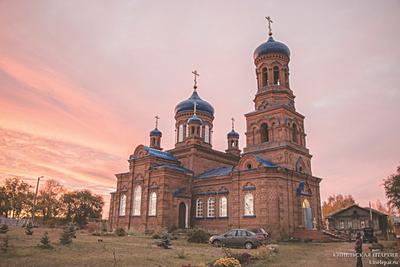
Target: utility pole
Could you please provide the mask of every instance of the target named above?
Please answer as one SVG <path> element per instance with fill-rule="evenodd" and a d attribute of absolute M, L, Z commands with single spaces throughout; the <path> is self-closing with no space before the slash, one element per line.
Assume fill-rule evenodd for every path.
<path fill-rule="evenodd" d="M 38 191 L 40 180 L 40 179 L 44 177 L 43 176 L 39 176 L 37 179 L 37 183 L 35 192 L 34 201 L 32 209 L 32 214 L 31 219 L 32 217 L 32 224 L 34 224 L 34 220 L 36 208 L 36 204 Z"/>

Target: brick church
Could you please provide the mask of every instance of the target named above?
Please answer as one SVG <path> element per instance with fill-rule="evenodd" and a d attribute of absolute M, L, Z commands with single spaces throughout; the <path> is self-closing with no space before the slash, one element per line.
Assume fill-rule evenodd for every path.
<path fill-rule="evenodd" d="M 296 111 L 293 92 L 290 87 L 289 72 L 290 50 L 286 45 L 273 39 L 271 29 L 268 40 L 255 49 L 254 56 L 257 84 L 254 101 L 254 109 L 245 115 L 247 128 L 245 134 L 245 146 L 242 152 L 239 148 L 240 135 L 232 128 L 227 134 L 227 148 L 224 152 L 213 149 L 212 144 L 214 108 L 210 103 L 202 99 L 197 91 L 196 72 L 194 90 L 189 98 L 179 103 L 175 108 L 175 118 L 176 138 L 175 147 L 167 150 L 161 148 L 162 133 L 157 127 L 150 132 L 149 145 L 138 145 L 129 158 L 129 171 L 117 174 L 117 190 L 111 194 L 109 218 L 109 229 L 121 227 L 131 231 L 142 231 L 178 228 L 201 228 L 214 232 L 219 232 L 234 228 L 248 228 L 261 227 L 271 232 L 275 238 L 286 238 L 296 230 L 317 228 L 321 227 L 320 183 L 322 179 L 312 175 L 311 164 L 311 156 L 306 146 L 304 116 Z"/>

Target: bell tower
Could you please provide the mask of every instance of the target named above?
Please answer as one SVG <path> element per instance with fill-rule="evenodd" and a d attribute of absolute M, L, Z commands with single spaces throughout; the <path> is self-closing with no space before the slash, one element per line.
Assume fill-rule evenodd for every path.
<path fill-rule="evenodd" d="M 294 101 L 295 97 L 290 87 L 289 76 L 290 49 L 284 44 L 273 39 L 272 34 L 271 25 L 272 21 L 268 16 L 269 36 L 266 42 L 257 47 L 254 53 L 254 61 L 256 73 L 257 85 L 257 89 L 254 101 L 255 107 L 253 111 L 245 115 L 247 128 L 246 135 L 246 146 L 244 149 L 244 154 L 250 153 L 257 154 L 281 166 L 311 175 L 311 155 L 306 147 L 304 125 L 304 116 L 296 111 Z"/>

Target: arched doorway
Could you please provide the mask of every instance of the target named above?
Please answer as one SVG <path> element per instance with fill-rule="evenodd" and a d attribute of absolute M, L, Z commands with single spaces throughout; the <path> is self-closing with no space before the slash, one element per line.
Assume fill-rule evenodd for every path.
<path fill-rule="evenodd" d="M 312 209 L 311 209 L 309 201 L 306 199 L 304 199 L 302 204 L 303 212 L 304 222 L 305 228 L 310 230 L 313 228 L 312 217 Z"/>
<path fill-rule="evenodd" d="M 178 225 L 178 226 L 180 229 L 184 229 L 187 228 L 187 215 L 186 213 L 187 211 L 185 203 L 181 202 L 179 205 Z"/>

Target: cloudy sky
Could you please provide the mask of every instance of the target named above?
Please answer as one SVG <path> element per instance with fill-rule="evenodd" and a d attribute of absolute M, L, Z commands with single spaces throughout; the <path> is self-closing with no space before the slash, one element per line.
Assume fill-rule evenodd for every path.
<path fill-rule="evenodd" d="M 313 156 L 313 174 L 322 178 L 321 197 L 324 201 L 329 194 L 351 194 L 361 205 L 384 197 L 382 179 L 394 172 L 400 161 L 399 117 L 400 113 L 400 1 L 393 1 L 290 1 L 70 1 L 45 1 L 1 0 L 0 7 L 0 180 L 16 175 L 32 182 L 40 175 L 58 180 L 70 189 L 88 188 L 106 197 L 116 187 L 114 173 L 127 171 L 127 158 L 138 144 L 148 144 L 148 133 L 154 126 L 154 115 L 162 117 L 159 124 L 163 134 L 162 146 L 168 149 L 174 145 L 174 107 L 180 101 L 190 96 L 192 89 L 192 70 L 197 69 L 200 74 L 198 91 L 201 97 L 212 103 L 216 111 L 213 148 L 224 150 L 226 145 L 225 135 L 230 128 L 230 118 L 234 117 L 244 145 L 245 120 L 243 114 L 252 110 L 256 84 L 252 54 L 255 48 L 267 39 L 267 26 L 264 16 L 272 16 L 274 38 L 287 44 L 291 50 L 291 87 L 295 94 L 297 110 L 306 116 L 307 143 Z"/>

